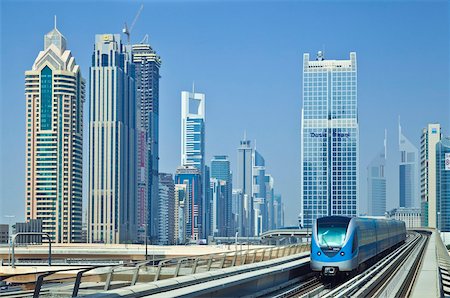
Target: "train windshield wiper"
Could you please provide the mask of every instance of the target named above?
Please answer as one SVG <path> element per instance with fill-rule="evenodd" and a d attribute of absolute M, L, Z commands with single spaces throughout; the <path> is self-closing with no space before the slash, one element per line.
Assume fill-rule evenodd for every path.
<path fill-rule="evenodd" d="M 324 233 L 323 232 L 322 239 L 325 243 L 325 244 L 330 250 L 332 248 L 328 243 L 325 238 L 324 236 L 328 233 L 328 231 Z"/>

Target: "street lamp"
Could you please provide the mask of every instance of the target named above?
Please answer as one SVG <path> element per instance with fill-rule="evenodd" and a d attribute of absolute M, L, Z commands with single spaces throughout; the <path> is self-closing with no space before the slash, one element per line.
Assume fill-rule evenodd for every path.
<path fill-rule="evenodd" d="M 148 258 L 148 233 L 147 235 L 148 227 L 148 223 L 146 223 L 145 226 L 145 258 L 146 262 Z"/>
<path fill-rule="evenodd" d="M 11 264 L 11 254 L 12 232 L 12 228 L 11 219 L 15 218 L 15 215 L 4 215 L 5 218 L 8 218 L 8 254 L 9 264 Z"/>

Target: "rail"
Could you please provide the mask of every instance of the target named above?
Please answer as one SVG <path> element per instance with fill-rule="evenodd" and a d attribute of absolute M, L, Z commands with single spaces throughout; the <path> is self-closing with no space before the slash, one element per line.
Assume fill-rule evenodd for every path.
<path fill-rule="evenodd" d="M 329 292 L 322 297 L 327 298 L 339 296 L 340 297 L 347 297 L 354 296 L 363 297 L 367 296 L 369 297 L 375 293 L 380 294 L 380 289 L 384 288 L 386 284 L 408 258 L 409 257 L 416 258 L 418 255 L 418 251 L 425 246 L 428 236 L 423 235 L 416 233 L 411 233 L 410 239 L 404 245 L 400 246 L 391 253 L 385 258 L 361 274 L 353 278 Z M 403 283 L 408 279 L 404 278 Z M 391 294 L 396 295 L 392 291 Z"/>
<path fill-rule="evenodd" d="M 33 297 L 39 297 L 40 291 L 45 283 L 61 283 L 62 288 L 71 289 L 71 297 L 77 297 L 84 279 L 89 280 L 95 280 L 87 286 L 98 286 L 103 283 L 103 289 L 107 291 L 114 287 L 132 286 L 140 282 L 148 282 L 205 272 L 231 267 L 257 263 L 309 251 L 309 245 L 305 244 L 297 244 L 280 247 L 266 247 L 242 250 L 236 250 L 231 252 L 202 255 L 194 257 L 182 257 L 170 259 L 161 259 L 136 262 L 111 266 L 112 265 L 102 265 L 60 270 L 49 270 L 39 274 L 34 284 L 34 293 Z M 59 278 L 55 275 L 62 274 L 60 273 L 73 274 L 69 277 Z M 36 275 L 36 272 L 20 275 Z M 2 279 L 7 279 L 17 275 L 11 275 Z M 68 286 L 69 282 L 74 284 Z"/>

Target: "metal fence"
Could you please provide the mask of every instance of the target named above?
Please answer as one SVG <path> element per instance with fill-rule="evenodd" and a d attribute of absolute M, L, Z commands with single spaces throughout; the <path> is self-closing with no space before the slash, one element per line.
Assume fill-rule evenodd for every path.
<path fill-rule="evenodd" d="M 98 289 L 100 285 L 105 291 L 115 288 L 134 285 L 140 282 L 149 282 L 181 276 L 188 275 L 237 266 L 256 263 L 292 255 L 309 251 L 309 244 L 295 244 L 293 245 L 274 247 L 266 247 L 238 250 L 228 252 L 187 257 L 151 260 L 115 265 L 105 265 L 91 266 L 77 269 L 51 270 L 50 266 L 48 271 L 38 274 L 34 286 L 34 297 L 38 297 L 43 285 L 50 283 L 54 284 L 59 283 L 66 288 L 70 286 L 73 298 L 77 296 L 81 285 L 85 288 L 94 287 Z"/>

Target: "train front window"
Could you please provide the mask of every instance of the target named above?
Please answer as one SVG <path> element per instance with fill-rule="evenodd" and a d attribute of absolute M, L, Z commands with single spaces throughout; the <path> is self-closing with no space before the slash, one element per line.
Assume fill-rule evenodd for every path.
<path fill-rule="evenodd" d="M 324 220 L 318 219 L 317 224 L 317 237 L 320 247 L 336 248 L 334 247 L 340 248 L 343 246 L 345 239 L 348 224 L 350 219 L 345 218 L 344 220 Z"/>

